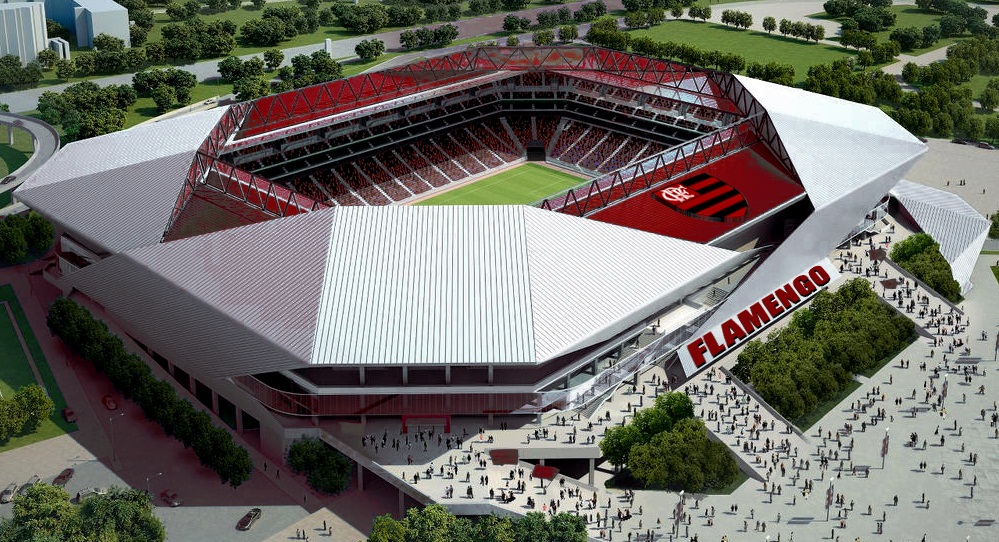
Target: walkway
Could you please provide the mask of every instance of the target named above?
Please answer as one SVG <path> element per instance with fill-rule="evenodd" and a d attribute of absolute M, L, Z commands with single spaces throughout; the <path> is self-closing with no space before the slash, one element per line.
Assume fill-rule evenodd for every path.
<path fill-rule="evenodd" d="M 44 390 L 47 396 L 49 393 L 47 387 L 39 372 L 33 356 L 27 344 L 21 329 L 8 302 L 6 301 L 0 301 L 0 303 L 5 309 L 11 325 L 16 335 L 27 362 L 33 374 L 36 383 Z"/>

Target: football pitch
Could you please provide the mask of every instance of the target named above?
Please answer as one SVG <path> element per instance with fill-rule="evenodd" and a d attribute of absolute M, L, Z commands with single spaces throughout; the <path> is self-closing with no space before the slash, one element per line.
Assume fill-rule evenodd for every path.
<path fill-rule="evenodd" d="M 472 205 L 495 204 L 529 204 L 586 181 L 587 180 L 537 164 L 527 163 L 419 202 L 416 205 Z"/>

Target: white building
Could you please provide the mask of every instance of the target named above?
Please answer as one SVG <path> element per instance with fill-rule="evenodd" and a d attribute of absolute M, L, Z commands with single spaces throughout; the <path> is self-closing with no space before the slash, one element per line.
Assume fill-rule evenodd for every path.
<path fill-rule="evenodd" d="M 45 18 L 45 12 L 43 4 L 29 3 L 0 3 L 0 56 L 13 55 L 19 56 L 23 65 L 35 60 L 39 52 L 47 47 L 48 39 Z"/>
<path fill-rule="evenodd" d="M 126 9 L 111 0 L 72 0 L 73 21 L 74 25 L 67 27 L 75 31 L 78 47 L 93 47 L 93 37 L 103 33 L 122 39 L 126 47 L 130 47 L 129 17 Z"/>

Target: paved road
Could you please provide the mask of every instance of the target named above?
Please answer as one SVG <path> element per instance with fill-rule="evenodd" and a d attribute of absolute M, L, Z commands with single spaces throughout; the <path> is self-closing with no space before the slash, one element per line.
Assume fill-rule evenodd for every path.
<path fill-rule="evenodd" d="M 399 31 L 391 31 L 372 35 L 359 36 L 332 42 L 331 57 L 336 58 L 347 58 L 355 56 L 354 49 L 359 42 L 365 39 L 377 38 L 384 42 L 388 50 L 400 50 Z M 38 99 L 44 91 L 61 92 L 69 83 L 9 93 L 0 96 L 0 101 L 8 104 L 11 111 L 18 112 L 30 111 L 36 108 Z M 459 29 L 459 36 L 463 38 L 484 35 L 501 31 L 503 19 L 507 13 L 493 15 L 455 22 Z M 217 68 L 218 60 L 210 60 L 176 67 L 194 73 L 199 81 L 218 76 Z M 286 66 L 291 58 L 300 54 L 308 54 L 324 48 L 324 44 L 320 42 L 315 44 L 284 49 Z M 93 79 L 92 81 L 102 86 L 113 84 L 130 84 L 132 80 L 132 73 Z M 524 10 L 515 14 L 535 20 L 538 12 L 562 7 L 562 5 L 554 5 L 550 7 Z M 621 0 L 604 0 L 610 10 L 622 9 Z M 575 11 L 584 1 L 564 4 Z M 244 59 L 257 55 L 243 55 Z"/>
<path fill-rule="evenodd" d="M 12 173 L 22 180 L 28 177 L 52 156 L 60 147 L 60 139 L 58 134 L 52 126 L 38 119 L 14 113 L 0 112 L 0 124 L 10 127 L 14 127 L 28 131 L 33 136 L 34 150 L 31 156 L 23 166 Z M 12 190 L 18 186 L 21 182 L 16 182 L 0 186 L 0 193 Z"/>

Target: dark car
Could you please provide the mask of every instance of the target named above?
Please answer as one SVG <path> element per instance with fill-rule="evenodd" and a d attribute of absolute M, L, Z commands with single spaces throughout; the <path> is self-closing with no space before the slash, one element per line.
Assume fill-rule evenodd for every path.
<path fill-rule="evenodd" d="M 171 507 L 176 507 L 180 506 L 182 502 L 177 493 L 174 491 L 168 489 L 161 492 L 160 497 L 163 502 L 167 504 Z"/>
<path fill-rule="evenodd" d="M 963 145 L 966 145 L 970 143 L 968 140 L 964 139 L 957 138 L 952 140 L 952 143 Z"/>
<path fill-rule="evenodd" d="M 4 177 L 2 181 L 0 181 L 0 185 L 5 185 L 10 183 L 16 180 L 16 176 L 14 175 L 9 175 L 5 177 Z"/>
<path fill-rule="evenodd" d="M 249 530 L 252 526 L 261 516 L 262 512 L 260 508 L 252 508 L 240 519 L 236 526 L 237 530 L 245 531 Z"/>
<path fill-rule="evenodd" d="M 67 483 L 73 476 L 75 472 L 75 470 L 71 468 L 67 468 L 62 471 L 53 481 L 52 485 L 60 487 L 64 487 Z"/>
<path fill-rule="evenodd" d="M 74 410 L 69 407 L 65 407 L 62 411 L 62 415 L 67 422 L 74 423 L 78 420 Z"/>
<path fill-rule="evenodd" d="M 37 475 L 33 475 L 29 480 L 29 481 L 22 485 L 18 491 L 18 495 L 25 495 L 30 488 L 36 484 L 40 483 L 40 477 Z"/>
<path fill-rule="evenodd" d="M 983 149 L 994 150 L 997 148 L 996 147 L 988 143 L 984 142 L 977 142 L 977 147 Z"/>

